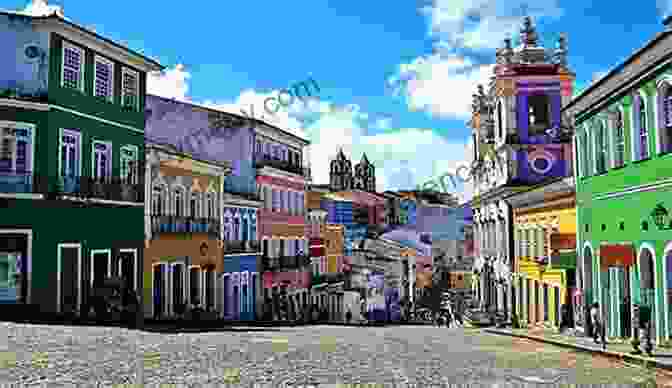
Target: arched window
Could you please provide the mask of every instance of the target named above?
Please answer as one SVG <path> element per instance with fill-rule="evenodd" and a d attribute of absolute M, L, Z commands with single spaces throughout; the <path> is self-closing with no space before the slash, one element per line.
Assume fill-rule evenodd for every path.
<path fill-rule="evenodd" d="M 198 206 L 200 197 L 200 193 L 196 192 L 192 192 L 191 194 L 190 203 L 190 212 L 189 216 L 193 218 L 200 218 L 200 206 Z"/>
<path fill-rule="evenodd" d="M 539 135 L 544 134 L 546 130 L 550 128 L 551 124 L 550 122 L 551 114 L 550 110 L 551 106 L 549 96 L 542 94 L 528 96 L 528 104 L 529 108 L 528 121 L 528 132 L 530 136 Z"/>
<path fill-rule="evenodd" d="M 596 170 L 598 174 L 606 173 L 607 159 L 608 155 L 607 148 L 607 140 L 606 136 L 607 132 L 601 120 L 596 120 L 594 128 L 594 132 L 596 148 Z"/>
<path fill-rule="evenodd" d="M 185 200 L 183 190 L 180 188 L 175 188 L 173 192 L 174 197 L 175 215 L 175 216 L 180 217 L 184 216 L 185 208 Z"/>
<path fill-rule="evenodd" d="M 239 240 L 241 239 L 240 228 L 240 214 L 236 213 L 233 218 L 233 239 L 235 240 Z"/>
<path fill-rule="evenodd" d="M 614 121 L 614 161 L 615 167 L 620 167 L 624 165 L 625 161 L 625 140 L 624 133 L 623 116 L 620 109 L 616 111 Z"/>
<path fill-rule="evenodd" d="M 584 131 L 581 137 L 581 166 L 582 176 L 585 177 L 591 176 L 591 170 L 589 166 L 590 154 L 591 147 L 589 143 L 589 138 L 587 130 L 584 126 Z"/>
<path fill-rule="evenodd" d="M 165 215 L 166 208 L 165 207 L 166 196 L 165 195 L 165 188 L 161 185 L 155 184 L 153 188 L 152 195 L 152 215 Z"/>
<path fill-rule="evenodd" d="M 233 236 L 232 231 L 232 216 L 231 212 L 227 209 L 224 213 L 223 226 L 224 224 L 224 239 L 228 241 L 234 240 Z"/>
<path fill-rule="evenodd" d="M 659 141 L 661 153 L 668 153 L 672 152 L 672 83 L 665 82 L 659 87 L 658 94 L 659 118 Z"/>
<path fill-rule="evenodd" d="M 641 160 L 649 158 L 648 139 L 648 121 L 646 115 L 646 102 L 638 93 L 635 98 L 635 112 L 635 135 L 633 138 L 635 145 L 636 155 L 636 160 Z"/>
<path fill-rule="evenodd" d="M 277 211 L 279 207 L 280 203 L 279 192 L 280 191 L 272 188 L 271 190 L 272 194 L 272 211 Z"/>
<path fill-rule="evenodd" d="M 206 198 L 207 218 L 211 220 L 218 218 L 215 215 L 215 204 L 214 200 L 213 195 L 212 193 L 207 193 L 206 196 L 207 200 Z"/>
<path fill-rule="evenodd" d="M 497 103 L 497 138 L 500 139 L 503 137 L 504 126 L 503 119 L 503 114 L 502 109 L 503 109 L 501 101 Z"/>
<path fill-rule="evenodd" d="M 249 235 L 249 223 L 248 216 L 244 215 L 242 219 L 242 241 L 246 241 L 250 240 Z"/>

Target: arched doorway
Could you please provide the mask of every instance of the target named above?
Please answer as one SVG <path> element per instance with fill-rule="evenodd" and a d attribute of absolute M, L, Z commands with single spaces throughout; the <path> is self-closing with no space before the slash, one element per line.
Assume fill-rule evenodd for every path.
<path fill-rule="evenodd" d="M 651 250 L 646 247 L 641 249 L 639 259 L 640 301 L 640 306 L 647 306 L 651 312 L 651 339 L 656 338 L 656 324 L 657 312 L 655 306 L 655 284 L 654 257 Z"/>
<path fill-rule="evenodd" d="M 666 285 L 665 289 L 666 293 L 665 297 L 666 301 L 667 317 L 667 336 L 668 338 L 672 337 L 672 241 L 666 247 L 664 255 L 665 268 L 666 274 Z"/>
<path fill-rule="evenodd" d="M 579 297 L 577 308 L 576 310 L 577 314 L 577 323 L 582 323 L 588 328 L 588 321 L 589 317 L 588 312 L 588 306 L 594 302 L 593 293 L 593 263 L 592 248 L 588 245 L 584 247 L 581 263 L 581 270 L 583 274 L 582 279 L 583 280 L 581 297 Z"/>

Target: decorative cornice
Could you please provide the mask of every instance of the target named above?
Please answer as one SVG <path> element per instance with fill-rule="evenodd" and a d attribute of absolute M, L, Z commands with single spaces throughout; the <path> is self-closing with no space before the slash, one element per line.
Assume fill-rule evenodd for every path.
<path fill-rule="evenodd" d="M 88 48 L 128 66 L 144 72 L 161 71 L 164 67 L 155 61 L 118 44 L 109 39 L 103 37 L 76 24 L 53 15 L 45 17 L 33 17 L 33 22 L 38 29 L 53 33 L 59 34 L 65 38 Z"/>
<path fill-rule="evenodd" d="M 50 111 L 50 105 L 46 103 L 40 103 L 22 100 L 18 99 L 6 98 L 0 98 L 0 106 L 11 107 L 33 110 L 46 111 Z"/>

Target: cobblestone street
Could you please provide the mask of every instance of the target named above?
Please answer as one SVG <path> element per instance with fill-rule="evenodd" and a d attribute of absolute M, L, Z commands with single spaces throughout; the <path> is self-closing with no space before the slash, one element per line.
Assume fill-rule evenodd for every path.
<path fill-rule="evenodd" d="M 272 329 L 250 332 L 245 331 L 171 335 L 147 333 L 115 328 L 48 326 L 32 326 L 1 323 L 3 344 L 6 349 L 2 354 L 1 383 L 18 383 L 22 386 L 39 386 L 46 383 L 48 387 L 93 386 L 112 386 L 118 384 L 178 384 L 252 387 L 255 383 L 259 386 L 287 387 L 311 384 L 359 383 L 399 387 L 428 387 L 433 385 L 468 382 L 490 386 L 506 383 L 562 383 L 642 384 L 653 376 L 650 371 L 603 358 L 524 340 L 481 333 L 475 330 L 421 326 L 383 327 L 343 327 L 321 326 Z M 655 377 L 659 384 L 666 384 L 669 380 L 662 374 Z"/>

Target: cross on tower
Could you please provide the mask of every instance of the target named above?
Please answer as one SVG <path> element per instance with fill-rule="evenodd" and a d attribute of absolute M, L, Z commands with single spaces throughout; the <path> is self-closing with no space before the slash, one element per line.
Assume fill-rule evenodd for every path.
<path fill-rule="evenodd" d="M 528 8 L 529 8 L 527 4 L 526 3 L 522 3 L 520 7 L 521 11 L 521 14 L 523 17 L 528 16 Z"/>

